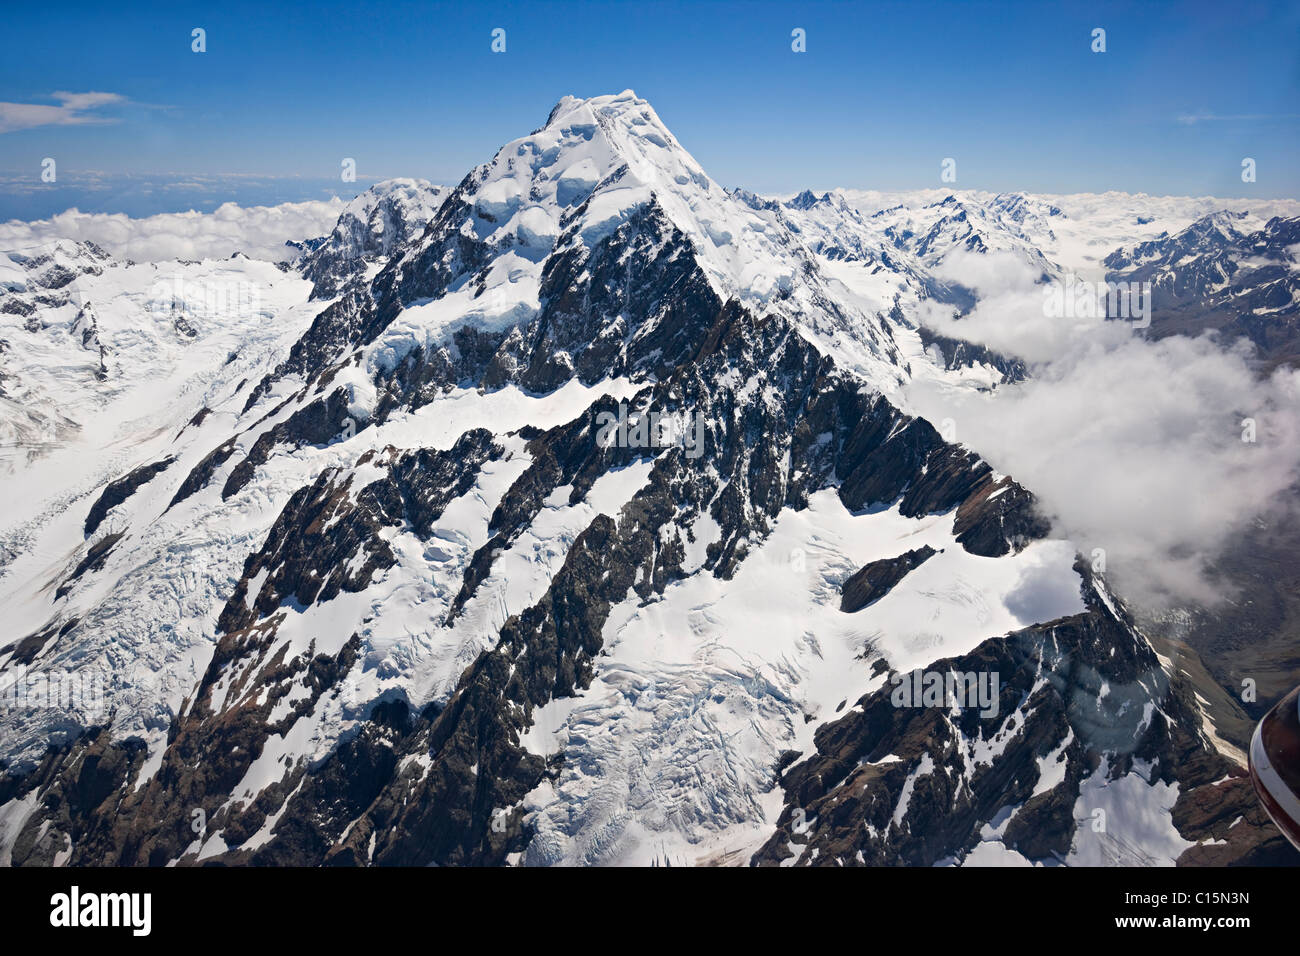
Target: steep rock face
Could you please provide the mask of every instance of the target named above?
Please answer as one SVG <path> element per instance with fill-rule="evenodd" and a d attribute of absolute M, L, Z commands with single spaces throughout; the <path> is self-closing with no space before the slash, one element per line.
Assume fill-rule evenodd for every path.
<path fill-rule="evenodd" d="M 544 306 L 535 318 L 504 333 L 483 332 L 470 325 L 460 326 L 445 344 L 414 347 L 400 362 L 376 370 L 374 385 L 378 398 L 372 411 L 356 415 L 361 427 L 382 424 L 395 409 L 416 410 L 453 387 L 471 385 L 494 389 L 513 384 L 535 392 L 548 393 L 573 378 L 589 384 L 617 375 L 664 375 L 691 356 L 709 330 L 710 317 L 721 304 L 693 260 L 689 240 L 652 204 L 634 213 L 589 252 L 572 232 L 545 264 L 539 289 Z M 401 302 L 440 295 L 454 275 L 441 267 L 425 272 L 425 259 L 448 256 L 447 246 L 434 242 L 402 278 L 384 273 L 375 283 L 388 307 L 364 297 L 337 302 L 326 309 L 296 346 L 279 374 L 315 369 L 344 355 L 349 347 L 368 345 L 387 326 L 379 314 L 400 315 Z M 238 491 L 278 445 L 319 444 L 340 436 L 350 412 L 349 391 L 331 384 L 348 363 L 342 362 L 309 374 L 321 397 L 303 392 L 253 424 L 250 452 L 232 468 L 222 490 L 225 498 Z M 179 502 L 207 484 L 237 451 L 229 441 L 209 454 L 193 471 L 177 496 Z M 340 325 L 348 307 L 361 310 L 354 320 Z M 453 195 L 439 219 L 458 201 Z M 269 377 L 253 396 L 270 387 Z"/>
<path fill-rule="evenodd" d="M 50 866 L 66 863 L 71 849 L 84 840 L 88 827 L 110 818 L 126 787 L 147 755 L 139 740 L 117 741 L 105 726 L 88 728 L 74 740 L 50 747 L 40 764 L 29 773 L 19 777 L 8 775 L 0 777 L 0 806 L 14 800 L 39 798 L 43 826 L 26 828 L 10 837 L 11 842 L 0 854 L 0 864 Z"/>
<path fill-rule="evenodd" d="M 619 375 L 666 375 L 698 348 L 721 304 L 694 262 L 689 241 L 654 204 L 634 213 L 589 253 L 570 232 L 544 266 L 539 294 L 543 307 L 535 318 L 493 338 L 466 328 L 459 342 L 453 342 L 460 362 L 449 347 L 401 364 L 379 379 L 389 390 L 383 404 L 420 406 L 425 395 L 464 379 L 491 389 L 515 383 L 531 391 L 549 392 L 573 377 L 589 385 Z"/>
<path fill-rule="evenodd" d="M 486 334 L 509 333 L 510 354 L 503 356 L 489 383 L 505 380 L 520 357 L 522 325 L 536 318 L 536 329 L 548 334 L 558 313 L 570 327 L 586 296 L 624 295 L 624 304 L 650 315 L 667 292 L 689 301 L 688 291 L 661 287 L 652 298 L 619 277 L 616 264 L 662 274 L 689 249 L 709 288 L 722 300 L 734 296 L 751 305 L 782 305 L 787 315 L 805 311 L 820 318 L 827 332 L 855 330 L 872 363 L 899 364 L 886 330 L 877 320 L 845 314 L 790 224 L 758 213 L 711 181 L 644 102 L 628 91 L 618 96 L 560 102 L 543 128 L 502 148 L 492 161 L 472 171 L 444 200 L 422 236 L 408 244 L 368 283 L 322 312 L 282 366 L 250 395 L 249 406 L 266 394 L 275 378 L 293 374 L 312 380 L 358 346 L 367 346 L 367 365 L 377 371 L 391 370 L 419 349 L 429 362 L 444 347 L 455 365 L 452 335 L 462 325 Z M 441 323 L 441 308 L 430 325 L 415 326 L 409 307 L 435 299 L 463 312 L 461 322 Z M 595 301 L 581 322 L 612 337 L 618 334 Z M 587 358 L 588 375 L 613 344 L 608 341 Z M 634 337 L 636 317 L 628 315 L 623 335 Z M 581 359 L 559 344 L 557 358 Z M 578 267 L 590 260 L 591 276 Z M 583 344 L 591 337 L 575 329 Z"/>
<path fill-rule="evenodd" d="M 749 406 L 740 417 L 776 447 L 757 456 L 739 436 L 713 435 L 709 453 L 694 463 L 678 449 L 656 461 L 648 484 L 613 517 L 600 516 L 577 540 L 541 602 L 505 624 L 499 645 L 470 669 L 457 692 L 428 729 L 407 741 L 405 768 L 330 855 L 332 862 L 423 863 L 496 863 L 530 845 L 516 805 L 547 776 L 547 762 L 519 745 L 536 707 L 574 695 L 590 684 L 607 614 L 631 589 L 647 600 L 683 574 L 684 543 L 678 536 L 711 498 L 714 518 L 727 529 L 727 537 L 709 546 L 705 567 L 727 578 L 744 557 L 743 541 L 752 541 L 784 505 L 801 500 L 812 487 L 864 457 L 872 439 L 859 431 L 864 419 L 883 417 L 897 427 L 905 422 L 886 405 L 839 418 L 840 404 L 853 394 L 817 377 L 821 361 L 786 329 L 775 366 L 802 376 L 802 387 L 786 390 L 797 399 L 806 395 L 805 418 L 789 408 L 773 420 L 761 406 Z M 550 488 L 572 485 L 580 495 L 584 475 L 615 468 L 626 453 L 614 450 L 612 461 L 592 442 L 589 418 L 535 438 L 530 449 L 537 470 L 518 481 L 493 519 L 501 529 L 482 551 L 490 555 L 508 547 L 511 525 L 525 525 Z M 777 330 L 755 328 L 752 318 L 740 314 L 721 335 L 716 352 L 662 387 L 698 402 L 708 394 L 701 377 L 711 368 L 745 367 L 755 345 Z M 826 444 L 841 449 L 818 461 L 804 458 L 814 445 L 802 426 L 790 433 L 791 422 L 802 419 L 815 428 L 824 422 L 845 437 Z M 778 470 L 783 444 L 790 450 L 792 471 L 809 473 L 809 483 L 791 483 Z M 904 432 L 886 426 L 872 433 L 884 442 L 901 441 Z M 721 487 L 713 472 L 731 479 Z M 796 355 L 808 364 L 791 366 Z M 936 440 L 930 454 L 942 453 Z"/>
<path fill-rule="evenodd" d="M 341 593 L 360 593 L 395 562 L 386 534 L 401 525 L 424 537 L 449 501 L 469 491 L 463 476 L 502 452 L 485 430 L 470 432 L 445 452 L 382 453 L 367 456 L 356 469 L 379 479 L 355 488 L 358 472 L 328 471 L 291 498 L 260 551 L 248 558 L 240 580 L 219 618 L 224 635 L 185 715 L 175 722 L 157 775 L 104 817 L 76 820 L 69 837 L 82 850 L 76 858 L 106 863 L 156 865 L 204 850 L 207 832 L 235 849 L 253 839 L 247 853 L 261 844 L 253 838 L 272 812 L 302 781 L 309 768 L 301 761 L 290 761 L 280 772 L 289 774 L 282 786 L 254 787 L 247 806 L 228 807 L 231 791 L 252 774 L 257 760 L 327 695 L 337 698 L 362 645 L 355 635 L 328 653 L 311 640 L 299 651 L 277 640 L 281 626 L 293 608 L 327 604 Z M 389 734 L 407 725 L 403 703 L 370 702 L 367 730 L 344 751 L 359 760 L 373 760 Z M 196 810 L 206 822 L 197 846 L 192 823 Z"/>
<path fill-rule="evenodd" d="M 285 602 L 303 606 L 330 601 L 342 590 L 362 592 L 376 574 L 392 566 L 396 559 L 382 531 L 407 524 L 416 536 L 428 538 L 433 523 L 453 499 L 468 494 L 478 467 L 504 453 L 485 429 L 466 433 L 447 451 L 420 450 L 404 454 L 388 449 L 378 455 L 367 454 L 357 465 L 362 474 L 369 468 L 388 472 L 385 478 L 353 488 L 359 472 L 326 471 L 310 488 L 300 489 L 289 501 L 260 551 L 245 562 L 244 572 L 217 624 L 226 633 L 249 627 L 262 617 L 273 615 Z M 256 594 L 250 586 L 254 580 L 262 583 Z"/>
<path fill-rule="evenodd" d="M 282 613 L 261 626 L 227 636 L 217 645 L 210 674 L 234 669 L 223 681 L 205 680 L 196 690 L 194 708 L 209 719 L 181 720 L 172 728 L 170 744 L 147 788 L 122 787 L 113 807 L 71 818 L 66 832 L 74 849 L 70 862 L 94 860 L 107 865 L 163 865 L 187 852 L 201 854 L 210 838 L 221 842 L 223 833 L 240 842 L 255 837 L 260 818 L 255 809 L 274 799 L 280 787 L 260 788 L 259 800 L 251 812 L 213 795 L 236 791 L 265 742 L 283 735 L 334 686 L 355 660 L 355 642 L 349 642 L 335 655 L 319 654 L 309 645 L 300 655 L 270 654 Z M 247 688 L 258 691 L 242 698 L 240 704 L 212 714 L 214 703 L 229 693 L 238 694 Z M 291 782 L 306 769 L 302 760 L 284 768 Z M 125 774 L 125 784 L 138 774 L 138 763 Z M 295 686 L 288 680 L 302 672 L 302 683 Z M 48 808 L 49 789 L 42 794 Z M 28 862 L 15 856 L 14 863 Z M 73 751 L 80 757 L 80 744 Z"/>
<path fill-rule="evenodd" d="M 108 377 L 107 352 L 100 339 L 97 318 L 91 305 L 88 301 L 80 310 L 73 324 L 72 335 L 80 340 L 81 347 L 93 353 L 98 361 L 93 374 L 101 381 Z"/>

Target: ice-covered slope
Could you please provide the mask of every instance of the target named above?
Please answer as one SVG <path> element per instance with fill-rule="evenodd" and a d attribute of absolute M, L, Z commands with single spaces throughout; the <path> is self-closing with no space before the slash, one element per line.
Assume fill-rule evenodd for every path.
<path fill-rule="evenodd" d="M 174 424 L 179 405 L 197 412 L 206 380 L 238 351 L 226 372 L 249 368 L 266 339 L 296 332 L 273 321 L 301 297 L 302 280 L 267 263 L 237 255 L 224 261 L 138 263 L 117 261 L 94 244 L 65 241 L 9 252 L 8 291 L 0 292 L 0 340 L 4 358 L 0 370 L 0 433 L 3 437 L 5 471 L 71 443 L 75 451 L 103 443 L 104 435 L 85 435 L 85 428 L 113 429 L 139 415 Z"/>
<path fill-rule="evenodd" d="M 212 600 L 230 585 L 221 564 L 245 537 L 236 515 L 215 516 L 209 529 L 183 521 L 155 521 L 163 507 L 158 484 L 144 485 L 128 509 L 109 514 L 90 539 L 85 530 L 88 511 L 106 494 L 104 486 L 160 459 L 183 458 L 188 441 L 218 421 L 207 416 L 246 379 L 266 373 L 310 320 L 309 283 L 266 262 L 237 258 L 231 260 L 126 264 L 106 260 L 68 285 L 68 301 L 39 306 L 24 319 L 11 313 L 0 316 L 5 362 L 5 409 L 54 423 L 25 434 L 10 416 L 2 424 L 19 432 L 7 450 L 6 505 L 0 529 L 0 596 L 14 640 L 0 652 L 10 674 L 45 642 L 22 642 L 57 620 L 65 638 L 41 660 L 44 671 L 86 669 L 104 684 L 103 707 L 72 719 L 49 706 L 4 709 L 4 758 L 11 762 L 37 756 L 81 721 L 91 725 L 111 717 L 118 736 L 165 733 L 166 715 L 178 707 L 193 682 L 194 657 L 203 658 L 211 642 L 203 626 Z M 88 562 L 89 547 L 102 545 Z"/>

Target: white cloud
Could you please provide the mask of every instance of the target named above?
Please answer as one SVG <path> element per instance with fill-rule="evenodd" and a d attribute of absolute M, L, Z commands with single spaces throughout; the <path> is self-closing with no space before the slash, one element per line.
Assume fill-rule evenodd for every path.
<path fill-rule="evenodd" d="M 46 220 L 0 222 L 0 249 L 21 249 L 57 239 L 90 240 L 120 260 L 155 261 L 182 259 L 226 258 L 238 251 L 250 257 L 278 261 L 289 258 L 285 240 L 301 240 L 327 234 L 332 229 L 344 204 L 337 197 L 327 201 L 313 201 L 267 206 L 242 207 L 228 202 L 210 213 L 188 212 L 163 214 L 137 219 L 121 214 L 91 214 L 72 209 Z"/>
<path fill-rule="evenodd" d="M 1085 554 L 1101 547 L 1120 592 L 1153 604 L 1192 600 L 1210 604 L 1222 596 L 1207 574 L 1207 566 L 1255 517 L 1294 504 L 1300 467 L 1300 372 L 1284 368 L 1262 379 L 1251 365 L 1248 344 L 1227 348 L 1209 337 L 1144 340 L 1126 322 L 1087 318 L 1051 318 L 1044 310 L 1044 286 L 1034 284 L 1034 271 L 1009 260 L 980 255 L 991 267 L 976 275 L 971 262 L 959 262 L 950 275 L 978 288 L 984 297 L 968 317 L 955 321 L 941 310 L 932 310 L 922 320 L 937 329 L 1031 361 L 1032 380 L 987 394 L 972 394 L 921 383 L 911 386 L 906 397 L 913 410 L 933 421 L 952 418 L 958 438 L 1034 491 L 1059 532 L 1071 537 Z M 1256 420 L 1256 442 L 1242 441 L 1242 418 Z"/>
<path fill-rule="evenodd" d="M 128 100 L 120 94 L 103 92 L 93 92 L 76 93 L 61 91 L 51 94 L 51 98 L 59 101 L 59 105 L 24 103 L 0 102 L 0 133 L 52 125 L 78 125 L 113 122 L 113 118 L 94 112 L 102 107 L 127 104 Z"/>
<path fill-rule="evenodd" d="M 1106 321 L 1097 309 L 1076 311 L 1072 316 L 1052 315 L 1047 300 L 1062 295 L 1063 285 L 1041 282 L 1041 270 L 1012 252 L 979 253 L 960 251 L 953 253 L 934 273 L 941 278 L 975 290 L 980 300 L 970 314 L 956 319 L 953 308 L 931 301 L 923 303 L 918 317 L 922 324 L 941 334 L 982 344 L 997 351 L 1017 356 L 1031 363 L 1050 363 L 1074 349 L 1098 345 L 1117 346 L 1131 340 L 1133 330 L 1123 323 Z M 1073 283 L 1078 277 L 1068 277 Z"/>

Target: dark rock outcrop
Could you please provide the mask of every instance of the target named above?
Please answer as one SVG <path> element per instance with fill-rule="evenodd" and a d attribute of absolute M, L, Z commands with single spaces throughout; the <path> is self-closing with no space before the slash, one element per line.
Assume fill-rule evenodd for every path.
<path fill-rule="evenodd" d="M 863 609 L 886 595 L 909 573 L 938 552 L 927 545 L 904 553 L 894 558 L 880 560 L 869 563 L 844 582 L 841 589 L 841 611 L 851 613 Z"/>
<path fill-rule="evenodd" d="M 164 471 L 175 460 L 173 456 L 168 456 L 155 462 L 137 467 L 125 476 L 108 483 L 89 511 L 84 526 L 84 532 L 87 537 L 93 535 L 110 511 L 133 495 L 138 489 Z"/>

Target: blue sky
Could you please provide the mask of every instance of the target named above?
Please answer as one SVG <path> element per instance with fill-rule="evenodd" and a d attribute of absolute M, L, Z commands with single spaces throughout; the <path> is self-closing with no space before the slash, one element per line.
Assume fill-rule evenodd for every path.
<path fill-rule="evenodd" d="M 199 197 L 250 198 L 247 176 L 260 176 L 256 202 L 330 193 L 343 157 L 356 157 L 360 182 L 403 174 L 453 184 L 506 141 L 538 127 L 557 98 L 636 89 L 718 181 L 772 193 L 837 186 L 889 189 L 938 187 L 941 159 L 957 158 L 958 188 L 1059 192 L 1119 190 L 1182 195 L 1300 197 L 1300 4 L 704 3 L 353 3 L 320 2 L 297 12 L 235 2 L 183 5 L 12 4 L 5 12 L 6 53 L 0 63 L 0 167 L 5 185 L 0 216 L 117 204 L 134 213 L 199 204 Z M 77 189 L 93 171 L 135 186 L 100 194 Z M 45 156 L 57 159 L 60 184 L 40 186 L 40 163 Z M 55 92 L 116 94 L 114 102 L 54 98 Z M 206 29 L 207 53 L 190 52 L 193 27 Z M 807 53 L 791 52 L 791 29 L 807 31 Z M 494 27 L 507 30 L 504 55 L 489 50 Z M 157 174 L 171 174 L 169 190 L 140 191 Z M 1241 182 L 1241 159 L 1257 162 L 1257 182 Z M 1090 50 L 1095 26 L 1107 30 L 1105 54 Z M 184 186 L 196 174 L 216 179 L 203 190 Z"/>

